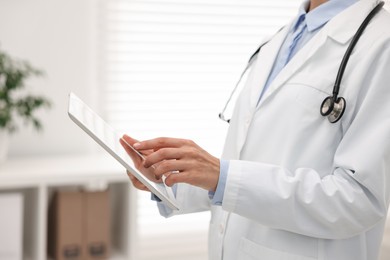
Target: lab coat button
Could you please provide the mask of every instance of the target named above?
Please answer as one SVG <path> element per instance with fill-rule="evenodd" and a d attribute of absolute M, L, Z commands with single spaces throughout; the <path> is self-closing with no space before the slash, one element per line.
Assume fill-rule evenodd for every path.
<path fill-rule="evenodd" d="M 219 225 L 219 230 L 222 235 L 224 232 L 224 225 L 222 224 Z"/>

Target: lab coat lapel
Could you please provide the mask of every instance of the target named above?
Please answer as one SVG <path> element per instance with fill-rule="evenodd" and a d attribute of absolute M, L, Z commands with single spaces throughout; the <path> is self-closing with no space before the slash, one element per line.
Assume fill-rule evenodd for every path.
<path fill-rule="evenodd" d="M 251 108 L 255 109 L 262 91 L 270 73 L 281 46 L 282 45 L 291 25 L 286 26 L 278 33 L 267 43 L 262 47 L 256 59 L 255 65 L 253 69 L 254 77 L 247 83 L 251 85 L 250 98 L 250 104 Z"/>
<path fill-rule="evenodd" d="M 337 16 L 328 23 L 324 29 L 330 38 L 337 42 L 341 44 L 346 44 L 355 34 L 359 27 L 363 21 L 372 10 L 378 5 L 381 0 L 361 0 Z"/>
<path fill-rule="evenodd" d="M 263 96 L 258 105 L 259 109 L 264 103 L 264 102 L 274 94 L 276 90 L 283 86 L 285 82 L 301 68 L 304 64 L 308 62 L 313 54 L 321 48 L 322 48 L 326 41 L 327 37 L 326 33 L 322 31 L 315 36 L 300 50 L 296 54 L 279 73 L 271 83 L 266 91 Z"/>

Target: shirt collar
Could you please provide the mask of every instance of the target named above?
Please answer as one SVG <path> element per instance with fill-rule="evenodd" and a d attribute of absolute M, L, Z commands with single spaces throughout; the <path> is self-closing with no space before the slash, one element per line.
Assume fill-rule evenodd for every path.
<path fill-rule="evenodd" d="M 317 7 L 313 10 L 308 13 L 307 14 L 307 10 L 309 6 L 310 0 L 305 0 L 299 8 L 298 17 L 295 22 L 293 27 L 295 32 L 298 27 L 300 23 L 304 21 L 306 23 L 307 29 L 310 33 L 320 28 L 324 25 L 330 20 L 338 14 L 350 6 L 359 1 L 360 0 L 330 0 L 324 3 Z"/>

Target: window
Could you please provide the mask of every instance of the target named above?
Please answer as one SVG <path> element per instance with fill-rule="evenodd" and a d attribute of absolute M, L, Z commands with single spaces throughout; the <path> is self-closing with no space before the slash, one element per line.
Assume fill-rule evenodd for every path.
<path fill-rule="evenodd" d="M 100 80 L 102 87 L 101 100 L 106 119 L 118 129 L 140 139 L 145 139 L 164 136 L 192 139 L 215 156 L 221 156 L 224 139 L 228 125 L 217 118 L 230 94 L 249 57 L 267 35 L 272 35 L 295 15 L 301 0 L 206 0 L 101 0 L 99 26 L 100 34 Z M 164 240 L 154 244 L 154 251 L 164 252 L 163 248 L 168 244 L 182 245 L 183 254 L 205 254 L 209 213 L 198 213 L 165 220 L 158 215 L 155 203 L 151 202 L 149 194 L 140 192 L 138 202 L 139 209 L 137 217 L 140 248 L 140 259 L 153 259 L 153 254 L 147 247 L 151 237 L 165 236 Z M 187 234 L 184 239 L 182 232 Z"/>

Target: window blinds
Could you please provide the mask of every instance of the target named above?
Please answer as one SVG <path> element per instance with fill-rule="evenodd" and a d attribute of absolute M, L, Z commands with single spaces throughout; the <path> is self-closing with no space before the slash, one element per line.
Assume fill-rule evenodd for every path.
<path fill-rule="evenodd" d="M 106 119 L 119 130 L 136 138 L 143 139 L 165 136 L 192 139 L 212 154 L 219 158 L 228 125 L 217 118 L 230 94 L 249 57 L 265 37 L 273 34 L 296 14 L 300 0 L 169 0 L 101 0 L 99 12 L 100 43 L 99 41 L 100 65 L 99 74 L 101 84 L 100 103 Z M 149 194 L 139 192 L 138 197 L 137 225 L 140 237 L 151 237 L 166 234 L 194 233 L 194 241 L 205 238 L 209 217 L 208 213 L 203 213 L 177 217 L 167 220 L 159 216 L 154 202 L 151 203 Z M 182 236 L 169 235 L 171 239 Z M 147 255 L 146 248 L 140 255 Z"/>

